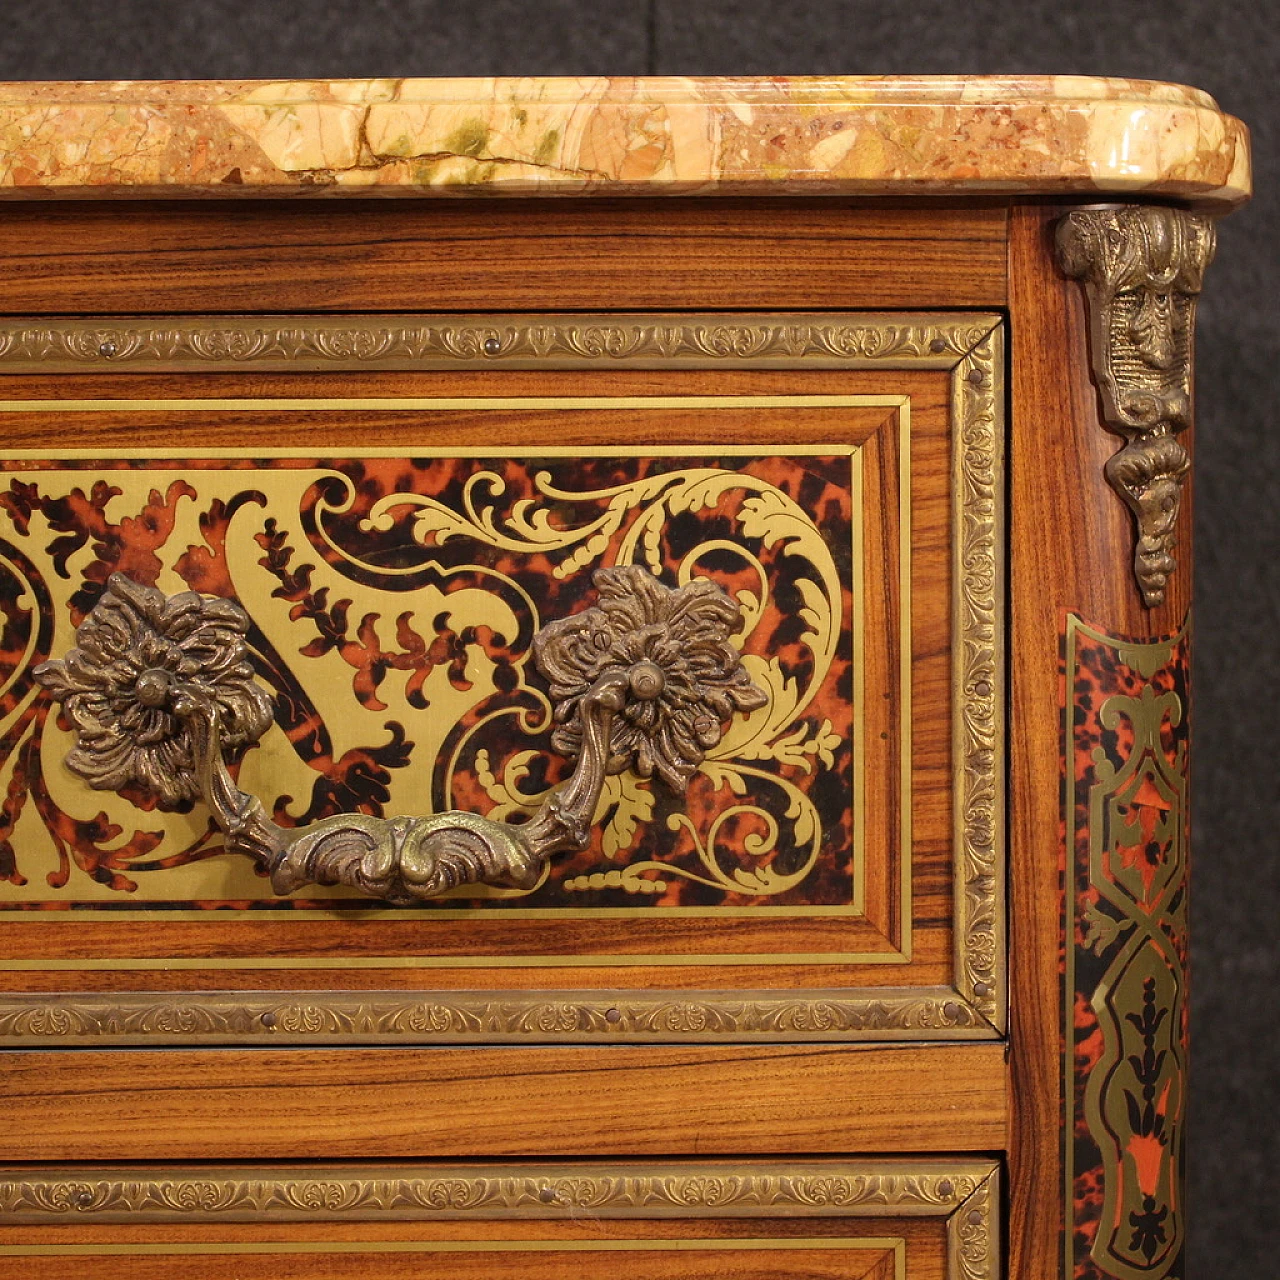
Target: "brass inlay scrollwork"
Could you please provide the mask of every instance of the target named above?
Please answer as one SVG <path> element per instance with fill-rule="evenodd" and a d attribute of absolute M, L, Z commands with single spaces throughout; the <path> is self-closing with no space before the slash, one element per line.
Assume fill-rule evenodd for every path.
<path fill-rule="evenodd" d="M 367 521 L 377 530 L 410 513 L 415 541 L 428 548 L 462 537 L 499 552 L 554 558 L 553 577 L 562 579 L 595 563 L 615 536 L 620 536 L 618 558 L 642 561 L 657 575 L 661 570 L 660 542 L 663 528 L 679 514 L 720 505 L 740 495 L 736 541 L 709 540 L 696 547 L 679 566 L 682 579 L 692 573 L 700 560 L 727 552 L 749 565 L 757 581 L 741 597 L 751 603 L 743 610 L 748 630 L 770 594 L 769 574 L 750 548 L 778 548 L 791 562 L 811 565 L 793 580 L 801 599 L 801 637 L 813 656 L 812 677 L 803 685 L 787 676 L 777 656 L 743 655 L 742 666 L 768 695 L 763 716 L 735 721 L 721 742 L 699 749 L 700 768 L 707 778 L 740 795 L 766 786 L 783 791 L 795 843 L 808 851 L 795 865 L 785 870 L 768 859 L 782 835 L 777 820 L 756 803 L 726 807 L 702 830 L 684 814 L 672 814 L 672 822 L 686 830 L 698 858 L 694 869 L 647 857 L 604 872 L 567 878 L 563 888 L 574 891 L 605 887 L 633 894 L 653 894 L 675 877 L 738 895 L 771 896 L 799 886 L 814 868 L 823 840 L 823 822 L 810 796 L 790 780 L 747 763 L 771 761 L 808 771 L 814 759 L 829 767 L 840 740 L 828 718 L 811 726 L 802 718 L 829 675 L 839 639 L 842 585 L 830 545 L 808 513 L 779 487 L 740 471 L 693 466 L 602 489 L 565 488 L 541 474 L 536 481 L 539 496 L 562 510 L 584 509 L 589 515 L 580 522 L 553 523 L 544 507 L 522 504 L 505 514 L 493 499 L 507 487 L 496 471 L 482 470 L 469 479 L 457 510 L 430 495 L 394 493 L 374 504 Z M 635 756 L 636 769 L 607 776 L 605 797 L 617 806 L 602 840 L 606 853 L 620 852 L 628 835 L 653 814 L 654 796 L 643 783 L 655 771 L 641 753 Z M 516 812 L 536 799 L 517 785 L 527 768 L 526 754 L 514 758 L 502 776 L 485 775 L 485 790 L 500 812 Z M 767 834 L 749 844 L 755 866 L 725 865 L 719 841 L 725 827 L 745 814 L 766 826 Z M 634 729 L 623 724 L 618 734 L 631 735 Z M 686 737 L 694 726 L 683 717 Z"/>
<path fill-rule="evenodd" d="M 9 655 L 25 688 L 33 666 L 74 644 L 61 628 L 82 618 L 102 594 L 109 571 L 123 562 L 145 583 L 239 600 L 253 621 L 245 640 L 255 672 L 275 699 L 275 723 L 245 760 L 239 786 L 263 798 L 274 821 L 290 828 L 344 811 L 419 815 L 460 808 L 508 823 L 530 817 L 565 772 L 541 750 L 553 706 L 533 672 L 533 637 L 545 619 L 579 607 L 584 576 L 601 563 L 643 564 L 666 582 L 687 583 L 706 573 L 731 582 L 745 621 L 733 644 L 770 703 L 741 719 L 705 757 L 692 801 L 682 808 L 632 769 L 606 776 L 587 856 L 564 862 L 529 888 L 484 889 L 487 910 L 535 897 L 537 908 L 597 890 L 687 906 L 689 897 L 772 896 L 804 885 L 824 853 L 842 862 L 820 905 L 830 908 L 842 875 L 850 897 L 861 884 L 862 835 L 829 799 L 820 811 L 811 793 L 818 768 L 837 771 L 848 794 L 858 785 L 846 739 L 858 733 L 858 712 L 837 681 L 850 647 L 852 603 L 836 561 L 836 522 L 859 518 L 860 457 L 845 445 L 822 462 L 735 453 L 713 465 L 622 451 L 599 457 L 333 458 L 303 466 L 289 457 L 187 459 L 187 478 L 174 480 L 172 462 L 114 456 L 92 464 L 82 458 L 8 460 L 0 506 L 9 554 L 0 557 L 0 606 L 27 647 Z M 0 707 L 0 784 L 7 765 L 30 782 L 0 817 L 0 871 L 28 902 L 53 888 L 104 900 L 123 893 L 174 903 L 267 900 L 270 886 L 241 858 L 206 862 L 224 851 L 222 833 L 201 814 L 153 810 L 144 830 L 128 797 L 86 794 L 60 763 L 70 746 L 41 693 Z M 788 491 L 824 466 L 825 533 Z M 786 626 L 812 658 L 798 670 L 772 638 Z M 41 825 L 13 845 L 4 841 L 23 812 Z M 671 545 L 672 522 L 709 533 Z M 301 910 L 324 905 L 310 894 L 290 901 Z M 840 821 L 851 828 L 847 843 L 830 834 Z M 604 470 L 614 484 L 581 481 Z"/>
<path fill-rule="evenodd" d="M 1068 614 L 1066 736 L 1069 751 L 1064 803 L 1073 858 L 1064 987 L 1068 1143 L 1065 1152 L 1068 1223 L 1065 1266 L 1080 1277 L 1153 1280 L 1180 1274 L 1185 1236 L 1183 1176 L 1186 1120 L 1187 985 L 1188 634 L 1143 642 L 1109 635 Z"/>
<path fill-rule="evenodd" d="M 1131 510 L 1136 524 L 1135 573 L 1146 606 L 1153 607 L 1163 602 L 1165 586 L 1176 565 L 1173 555 L 1182 481 L 1190 466 L 1187 452 L 1176 436 L 1191 423 L 1192 347 L 1196 299 L 1215 247 L 1215 226 L 1208 215 L 1159 206 L 1074 210 L 1057 225 L 1057 244 L 1061 269 L 1082 282 L 1088 311 L 1091 361 L 1107 427 L 1125 437 L 1126 445 L 1105 466 L 1108 481 Z"/>
<path fill-rule="evenodd" d="M 340 814 L 292 831 L 273 823 L 260 800 L 237 788 L 223 753 L 253 743 L 272 721 L 270 699 L 254 681 L 244 641 L 250 618 L 236 602 L 186 592 L 170 597 L 117 572 L 76 633 L 77 645 L 65 657 L 36 667 L 35 678 L 60 701 L 78 736 L 66 765 L 96 789 L 132 792 L 169 806 L 199 796 L 224 832 L 227 851 L 248 856 L 268 871 L 275 893 L 285 895 L 307 884 L 346 885 L 370 896 L 406 906 L 468 883 L 531 888 L 554 852 L 585 848 L 606 777 L 631 767 L 644 778 L 656 773 L 680 795 L 733 714 L 763 707 L 769 699 L 751 680 L 729 638 L 741 624 L 740 606 L 708 579 L 696 579 L 679 588 L 667 588 L 640 566 L 597 570 L 598 606 L 546 625 L 534 638 L 534 658 L 550 682 L 558 726 L 552 744 L 579 762 L 569 779 L 551 792 L 525 824 L 510 824 L 455 811 L 414 818 Z"/>

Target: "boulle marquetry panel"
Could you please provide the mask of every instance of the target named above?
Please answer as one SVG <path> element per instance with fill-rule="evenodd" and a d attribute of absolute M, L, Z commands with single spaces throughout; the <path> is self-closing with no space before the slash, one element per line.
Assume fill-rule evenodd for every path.
<path fill-rule="evenodd" d="M 18 938 L 0 1028 L 23 1043 L 694 1038 L 883 1038 L 996 1035 L 1003 1021 L 1001 597 L 1002 332 L 994 316 L 443 318 L 427 324 L 382 319 L 9 324 L 0 358 L 17 376 L 0 411 L 17 446 L 4 462 L 6 652 L 10 677 L 4 724 L 3 908 Z M 594 571 L 632 564 L 672 586 L 705 575 L 731 593 L 745 616 L 735 643 L 766 704 L 735 717 L 678 797 L 633 768 L 608 777 L 588 849 L 557 858 L 532 888 L 465 887 L 408 909 L 314 886 L 280 898 L 250 862 L 227 856 L 207 813 L 187 802 L 167 811 L 133 789 L 94 791 L 65 769 L 71 729 L 30 673 L 64 651 L 113 572 L 145 585 L 237 600 L 248 612 L 252 674 L 274 703 L 274 727 L 232 763 L 239 782 L 286 828 L 342 812 L 425 814 L 452 808 L 519 821 L 568 769 L 549 744 L 554 710 L 530 652 L 534 633 L 590 604 Z M 75 972 L 116 971 L 115 990 L 56 997 L 23 993 L 23 973 L 43 970 L 72 992 Z M 325 367 L 324 394 L 282 394 L 281 370 Z M 298 992 L 297 976 L 331 969 L 360 990 Z M 246 970 L 276 974 L 265 989 L 236 991 Z M 359 452 L 316 448 L 329 439 L 362 440 Z M 58 949 L 73 928 L 76 960 Z"/>
<path fill-rule="evenodd" d="M 1067 1100 L 1068 1269 L 1082 1280 L 1113 1276 L 1127 1280 L 1168 1275 L 1179 1266 L 1185 1239 L 1183 1192 L 1187 1037 L 1188 723 L 1189 636 L 1187 628 L 1164 640 L 1130 641 L 1098 630 L 1071 616 L 1066 636 L 1068 774 L 1064 790 L 1065 811 L 1074 840 L 1074 864 L 1069 888 L 1064 1003 L 1070 1017 L 1064 1030 L 1071 1087 Z"/>

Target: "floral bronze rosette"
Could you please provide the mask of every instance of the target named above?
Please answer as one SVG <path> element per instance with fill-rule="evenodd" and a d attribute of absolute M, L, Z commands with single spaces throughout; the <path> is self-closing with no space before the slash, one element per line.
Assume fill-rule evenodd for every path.
<path fill-rule="evenodd" d="M 109 580 L 102 598 L 77 630 L 77 645 L 61 660 L 48 661 L 35 670 L 35 677 L 60 701 L 78 739 L 66 758 L 67 767 L 98 789 L 119 791 L 127 788 L 149 793 L 164 808 L 200 797 L 190 732 L 174 706 L 183 695 L 207 701 L 216 712 L 222 746 L 231 750 L 256 741 L 272 722 L 272 699 L 254 680 L 245 645 L 248 616 L 233 602 L 188 591 L 171 597 L 116 572 Z"/>
<path fill-rule="evenodd" d="M 712 581 L 698 578 L 679 588 L 668 588 L 642 566 L 627 566 L 598 570 L 592 578 L 600 603 L 577 614 L 545 625 L 534 639 L 536 664 L 548 681 L 558 723 L 551 745 L 564 755 L 576 756 L 583 746 L 582 699 L 602 675 L 611 670 L 627 671 L 631 695 L 614 721 L 608 770 L 615 774 L 630 766 L 643 778 L 656 774 L 680 795 L 707 753 L 721 741 L 723 725 L 736 712 L 762 708 L 769 700 L 742 665 L 740 652 L 728 639 L 741 624 L 739 605 Z"/>

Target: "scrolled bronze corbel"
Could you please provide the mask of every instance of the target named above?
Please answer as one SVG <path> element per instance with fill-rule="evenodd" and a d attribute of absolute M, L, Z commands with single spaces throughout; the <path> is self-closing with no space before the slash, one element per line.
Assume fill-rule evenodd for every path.
<path fill-rule="evenodd" d="M 187 592 L 171 596 L 116 573 L 77 630 L 75 648 L 37 668 L 34 676 L 60 702 L 77 738 L 66 765 L 95 789 L 152 797 L 163 808 L 198 799 L 210 809 L 230 852 L 248 856 L 265 869 L 277 894 L 285 895 L 307 884 L 346 885 L 372 897 L 405 906 L 468 883 L 532 888 L 553 853 L 586 848 L 605 777 L 631 767 L 645 777 L 656 773 L 679 794 L 734 713 L 764 706 L 767 695 L 752 682 L 729 638 L 741 624 L 740 606 L 715 584 L 704 578 L 670 589 L 642 567 L 602 569 L 594 575 L 598 604 L 543 627 L 534 638 L 534 661 L 549 683 L 557 725 L 551 745 L 576 761 L 574 771 L 524 823 L 504 823 L 466 812 L 387 818 L 347 812 L 295 830 L 276 825 L 259 799 L 239 789 L 228 768 L 225 754 L 254 744 L 272 722 L 272 699 L 254 679 L 246 642 L 250 618 L 236 602 Z"/>
<path fill-rule="evenodd" d="M 1065 274 L 1082 282 L 1088 315 L 1090 360 L 1106 427 L 1125 438 L 1125 446 L 1105 464 L 1105 477 L 1129 509 L 1135 523 L 1134 574 L 1146 607 L 1163 604 L 1167 583 L 1177 565 L 1173 555 L 1183 479 L 1190 469 L 1189 455 L 1178 437 L 1190 424 L 1192 346 L 1196 301 L 1215 248 L 1215 225 L 1207 214 L 1160 206 L 1129 206 L 1072 210 L 1058 223 L 1056 234 L 1058 261 Z"/>

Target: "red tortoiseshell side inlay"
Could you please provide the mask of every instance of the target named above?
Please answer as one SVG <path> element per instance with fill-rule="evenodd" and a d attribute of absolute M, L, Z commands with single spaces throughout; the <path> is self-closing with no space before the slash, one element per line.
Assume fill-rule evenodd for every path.
<path fill-rule="evenodd" d="M 1189 642 L 1187 628 L 1169 639 L 1132 641 L 1103 633 L 1068 615 L 1064 647 L 1064 874 L 1068 920 L 1064 935 L 1064 1063 L 1066 1203 L 1065 1274 L 1079 1280 L 1157 1280 L 1181 1274 L 1185 1229 L 1182 1191 L 1187 1037 L 1187 779 Z"/>

